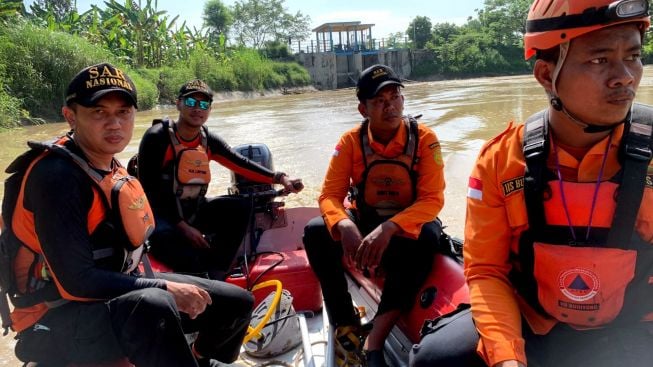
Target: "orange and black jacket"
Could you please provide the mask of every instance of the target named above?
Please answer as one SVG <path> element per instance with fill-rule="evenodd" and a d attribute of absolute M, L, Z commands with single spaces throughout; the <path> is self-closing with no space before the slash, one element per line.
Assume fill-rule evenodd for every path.
<path fill-rule="evenodd" d="M 93 256 L 93 240 L 94 224 L 98 223 L 97 217 L 105 215 L 106 206 L 101 193 L 89 176 L 72 160 L 61 155 L 44 153 L 44 156 L 35 163 L 24 180 L 22 207 L 14 212 L 13 229 L 21 240 L 40 246 L 51 282 L 48 286 L 55 285 L 59 295 L 65 300 L 82 301 L 107 300 L 134 290 L 151 287 L 165 288 L 165 282 L 161 280 L 136 277 L 98 267 Z M 11 316 L 14 330 L 21 331 L 38 321 L 47 312 L 48 306 L 44 303 L 26 308 L 15 308 Z M 23 267 L 17 257 L 15 270 L 19 291 L 24 292 L 28 268 L 31 262 L 25 262 Z M 68 141 L 65 146 L 72 152 L 83 157 L 83 153 L 72 141 Z M 24 246 L 19 252 L 19 256 L 33 256 Z M 97 171 L 103 175 L 111 172 Z"/>
<path fill-rule="evenodd" d="M 525 164 L 523 144 L 524 125 L 515 126 L 511 124 L 506 130 L 483 147 L 470 177 L 467 204 L 464 253 L 465 275 L 469 286 L 473 318 L 482 339 L 477 350 L 489 366 L 513 358 L 526 364 L 525 345 L 521 328 L 522 316 L 535 334 L 547 334 L 558 321 L 550 314 L 538 312 L 515 287 L 510 274 L 515 270 L 524 270 L 520 259 L 520 242 L 529 227 L 524 188 Z M 546 164 L 551 172 L 560 172 L 563 184 L 559 186 L 559 181 L 551 185 L 553 198 L 559 187 L 564 187 L 569 216 L 580 237 L 586 235 L 595 189 L 598 197 L 593 212 L 592 235 L 609 229 L 615 204 L 614 196 L 608 189 L 617 182 L 622 165 L 619 156 L 620 144 L 625 131 L 622 123 L 612 134 L 596 144 L 586 152 L 577 152 L 572 148 L 553 145 L 550 140 Z M 650 246 L 653 242 L 653 166 L 649 166 L 642 201 L 636 216 L 634 241 L 642 245 L 644 258 L 650 258 Z M 548 207 L 546 220 L 569 232 L 567 215 L 560 205 L 553 207 Z M 584 300 L 600 286 L 580 272 L 577 277 L 591 286 L 569 295 L 571 299 Z M 536 252 L 544 249 L 543 255 L 562 254 L 560 261 L 575 262 L 560 246 L 545 246 L 537 243 Z M 651 278 L 640 281 L 633 289 L 653 292 Z M 572 195 L 574 188 L 585 184 L 585 195 Z M 596 249 L 600 251 L 611 251 L 619 256 L 629 256 L 627 252 L 616 249 Z M 607 149 L 600 190 L 596 184 Z M 591 243 L 586 247 L 565 247 L 576 251 L 593 251 Z M 625 295 L 626 303 L 636 304 L 628 295 L 631 290 L 630 285 Z M 552 291 L 568 291 L 561 285 L 553 284 Z M 566 282 L 564 273 L 548 275 Z M 582 261 L 593 257 L 584 252 Z M 554 258 L 548 258 L 548 264 L 559 262 Z M 647 320 L 652 316 L 644 314 L 639 320 Z M 571 301 L 563 307 L 573 307 L 575 302 Z M 541 267 L 534 271 L 541 273 L 547 270 Z M 557 300 L 553 308 L 562 306 Z M 557 165 L 555 160 L 554 151 L 557 151 Z M 626 272 L 620 268 L 611 271 Z M 578 301 L 579 309 L 585 306 Z M 632 305 L 624 304 L 623 310 Z M 640 269 L 650 273 L 652 269 Z"/>
<path fill-rule="evenodd" d="M 444 205 L 444 193 L 445 185 L 443 169 L 444 165 L 439 142 L 434 132 L 424 124 L 418 124 L 417 162 L 414 167 L 416 174 L 416 199 L 412 204 L 389 219 L 401 228 L 399 235 L 414 239 L 418 238 L 423 224 L 434 220 Z M 319 201 L 319 206 L 328 228 L 335 240 L 339 240 L 337 231 L 333 231 L 334 226 L 341 220 L 349 218 L 345 208 L 344 201 L 351 186 L 358 186 L 361 182 L 365 168 L 361 146 L 360 131 L 362 125 L 354 128 L 342 135 L 334 150 L 324 181 Z M 368 126 L 369 145 L 374 152 L 384 157 L 393 158 L 403 153 L 409 132 L 408 124 L 402 124 L 395 136 L 386 146 L 375 140 Z"/>
<path fill-rule="evenodd" d="M 138 171 L 139 179 L 147 195 L 157 220 L 162 219 L 170 223 L 175 224 L 186 218 L 182 218 L 177 206 L 177 197 L 173 188 L 175 176 L 174 167 L 175 151 L 172 146 L 167 126 L 167 122 L 155 124 L 146 131 L 141 141 L 138 156 Z M 222 138 L 208 130 L 207 132 L 208 158 L 220 164 L 230 170 L 254 182 L 269 183 L 275 183 L 275 172 L 252 161 L 234 151 Z M 200 134 L 194 139 L 188 142 L 182 139 L 174 127 L 178 140 L 188 148 L 195 148 L 201 144 L 201 138 Z"/>

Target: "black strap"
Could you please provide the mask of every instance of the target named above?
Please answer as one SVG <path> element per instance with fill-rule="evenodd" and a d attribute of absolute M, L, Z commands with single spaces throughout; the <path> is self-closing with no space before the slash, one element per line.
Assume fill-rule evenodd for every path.
<path fill-rule="evenodd" d="M 7 292 L 3 290 L 4 291 L 0 291 L 0 316 L 2 323 L 3 332 L 3 336 L 7 336 L 9 329 L 12 325 L 10 314 L 10 310 L 8 302 L 8 296 Z"/>
<path fill-rule="evenodd" d="M 545 225 L 544 205 L 543 194 L 548 184 L 545 178 L 546 167 L 546 163 L 549 151 L 548 136 L 548 110 L 543 110 L 533 115 L 526 120 L 523 138 L 523 151 L 526 164 L 524 180 L 524 190 L 529 226 L 533 232 L 539 233 Z"/>
<path fill-rule="evenodd" d="M 628 248 L 634 229 L 636 219 L 643 196 L 647 171 L 653 155 L 652 151 L 653 137 L 653 108 L 635 103 L 632 111 L 630 120 L 626 124 L 621 146 L 621 153 L 623 165 L 622 181 L 619 190 L 619 194 L 611 228 L 607 241 L 607 246 L 618 248 Z"/>
<path fill-rule="evenodd" d="M 155 277 L 153 269 L 147 253 L 143 253 L 142 260 L 144 271 L 147 278 L 149 278 L 154 279 Z"/>

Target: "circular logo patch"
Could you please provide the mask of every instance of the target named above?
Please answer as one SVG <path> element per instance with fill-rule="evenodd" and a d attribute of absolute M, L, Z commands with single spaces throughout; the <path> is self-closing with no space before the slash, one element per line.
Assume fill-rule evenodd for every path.
<path fill-rule="evenodd" d="M 586 269 L 579 268 L 575 268 L 562 272 L 559 278 L 559 286 L 560 290 L 565 296 L 574 301 L 580 302 L 588 300 L 595 296 L 597 294 L 600 287 L 600 282 L 598 276 L 593 272 Z"/>

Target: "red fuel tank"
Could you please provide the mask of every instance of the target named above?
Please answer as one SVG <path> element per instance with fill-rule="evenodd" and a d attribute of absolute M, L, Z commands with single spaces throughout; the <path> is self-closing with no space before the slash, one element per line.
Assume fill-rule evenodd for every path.
<path fill-rule="evenodd" d="M 233 274 L 227 277 L 226 281 L 244 288 L 253 287 L 255 282 L 259 283 L 266 280 L 276 279 L 281 281 L 283 288 L 288 290 L 293 295 L 293 305 L 296 311 L 319 311 L 322 306 L 321 288 L 318 280 L 311 268 L 304 250 L 294 250 L 279 252 L 269 252 L 257 254 L 256 260 L 249 264 L 249 274 L 248 279 L 242 274 Z M 270 289 L 265 288 L 254 292 L 257 305 L 269 293 Z"/>

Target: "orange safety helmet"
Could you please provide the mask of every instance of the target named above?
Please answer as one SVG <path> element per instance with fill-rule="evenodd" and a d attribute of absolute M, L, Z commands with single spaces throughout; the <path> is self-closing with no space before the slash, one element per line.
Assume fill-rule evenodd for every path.
<path fill-rule="evenodd" d="M 527 19 L 526 32 L 524 37 L 525 55 L 526 60 L 530 59 L 539 50 L 546 50 L 571 40 L 584 34 L 603 28 L 627 22 L 642 22 L 641 31 L 645 31 L 650 25 L 650 18 L 648 12 L 648 0 L 535 0 L 531 6 Z"/>

